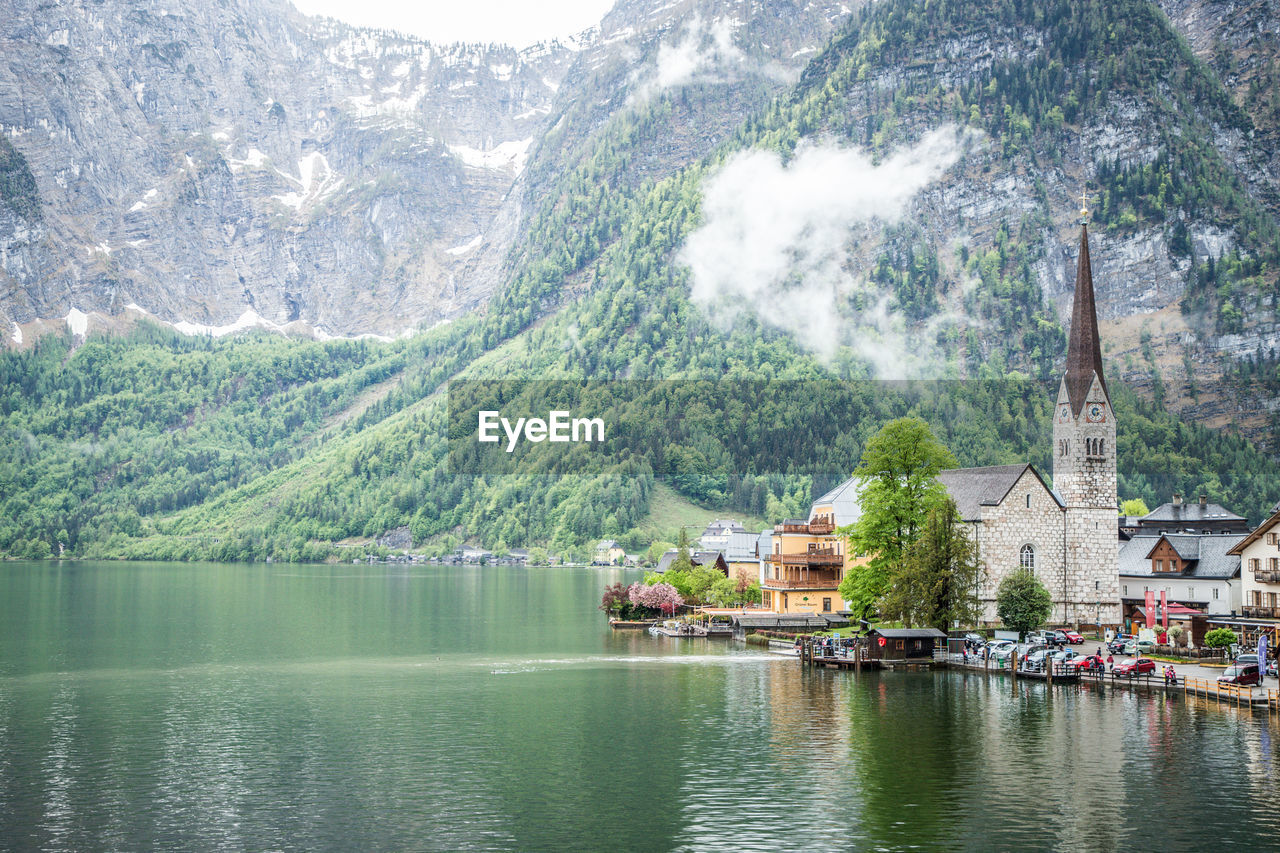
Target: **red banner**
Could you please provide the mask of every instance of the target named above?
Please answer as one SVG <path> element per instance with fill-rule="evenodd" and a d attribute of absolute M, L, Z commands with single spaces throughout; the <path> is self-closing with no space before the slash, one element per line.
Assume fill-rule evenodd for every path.
<path fill-rule="evenodd" d="M 1146 627 L 1153 628 L 1155 623 L 1155 595 L 1153 590 L 1147 590 L 1145 593 L 1145 603 Z"/>
<path fill-rule="evenodd" d="M 1168 625 L 1168 612 L 1167 591 L 1162 590 L 1160 594 L 1161 606 L 1161 623 L 1162 627 L 1167 629 Z"/>

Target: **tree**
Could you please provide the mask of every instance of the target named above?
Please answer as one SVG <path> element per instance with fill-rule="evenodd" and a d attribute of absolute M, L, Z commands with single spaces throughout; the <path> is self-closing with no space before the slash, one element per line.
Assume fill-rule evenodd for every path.
<path fill-rule="evenodd" d="M 1121 514 L 1127 516 L 1145 516 L 1151 512 L 1143 499 L 1138 498 L 1122 501 Z"/>
<path fill-rule="evenodd" d="M 630 604 L 629 588 L 620 582 L 605 587 L 599 609 L 611 615 L 619 615 L 625 605 Z"/>
<path fill-rule="evenodd" d="M 1044 624 L 1052 613 L 1052 603 L 1049 591 L 1030 569 L 1020 568 L 1003 579 L 997 591 L 996 603 L 997 615 L 1006 628 L 1018 631 L 1021 637 Z"/>
<path fill-rule="evenodd" d="M 656 541 L 651 543 L 646 552 L 646 562 L 651 565 L 657 565 L 666 551 L 675 547 L 675 544 L 664 541 Z"/>
<path fill-rule="evenodd" d="M 674 587 L 666 583 L 647 585 L 636 583 L 629 588 L 629 597 L 633 604 L 653 610 L 657 610 L 665 615 L 672 615 L 678 607 L 684 603 L 682 597 Z"/>
<path fill-rule="evenodd" d="M 1204 645 L 1208 648 L 1222 648 L 1238 642 L 1238 636 L 1228 628 L 1218 628 L 1207 631 L 1204 637 Z"/>
<path fill-rule="evenodd" d="M 728 579 L 717 570 L 709 566 L 695 566 L 687 573 L 688 581 L 688 597 L 697 602 L 703 602 L 707 600 L 711 590 L 718 581 Z"/>
<path fill-rule="evenodd" d="M 528 556 L 527 565 L 548 565 L 548 554 L 547 549 L 539 546 L 534 546 L 528 549 Z"/>
<path fill-rule="evenodd" d="M 853 476 L 859 481 L 859 497 L 862 513 L 857 521 L 836 531 L 849 539 L 850 546 L 857 553 L 874 555 L 867 564 L 849 569 L 838 590 L 854 611 L 865 614 L 878 604 L 888 587 L 891 575 L 900 568 L 906 551 L 915 540 L 931 508 L 944 499 L 945 491 L 935 479 L 940 470 L 957 465 L 955 458 L 933 435 L 927 423 L 918 417 L 907 417 L 889 421 L 869 440 Z"/>
<path fill-rule="evenodd" d="M 732 578 L 721 576 L 711 585 L 708 595 L 709 600 L 718 606 L 725 607 L 730 606 L 738 601 L 738 586 Z"/>
<path fill-rule="evenodd" d="M 934 627 L 945 632 L 955 623 L 972 626 L 978 619 L 980 604 L 978 593 L 981 569 L 976 547 L 963 526 L 955 502 L 948 497 L 931 509 L 919 539 L 908 548 L 901 569 L 893 575 L 889 588 L 883 600 L 882 615 L 889 620 L 902 620 L 905 624 Z"/>
<path fill-rule="evenodd" d="M 677 547 L 677 556 L 668 570 L 677 572 L 686 573 L 690 572 L 693 567 L 690 557 L 690 544 L 686 530 L 682 527 L 679 532 Z"/>

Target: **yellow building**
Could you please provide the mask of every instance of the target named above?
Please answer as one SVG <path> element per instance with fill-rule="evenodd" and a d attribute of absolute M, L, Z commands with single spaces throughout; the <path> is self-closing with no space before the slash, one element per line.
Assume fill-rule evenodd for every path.
<path fill-rule="evenodd" d="M 852 523 L 857 515 L 856 487 L 851 479 L 814 501 L 807 519 L 791 519 L 774 526 L 771 551 L 764 559 L 761 582 L 764 609 L 782 613 L 831 613 L 846 610 L 846 602 L 839 596 L 838 587 L 847 569 L 867 562 L 847 552 L 847 541 L 835 534 L 836 528 Z"/>

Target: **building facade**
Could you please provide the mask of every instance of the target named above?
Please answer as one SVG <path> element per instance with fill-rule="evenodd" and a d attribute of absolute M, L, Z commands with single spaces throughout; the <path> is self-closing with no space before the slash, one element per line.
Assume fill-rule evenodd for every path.
<path fill-rule="evenodd" d="M 1241 562 L 1241 616 L 1251 619 L 1280 621 L 1280 505 L 1276 506 L 1270 516 L 1254 531 L 1240 540 L 1231 552 L 1239 557 Z"/>

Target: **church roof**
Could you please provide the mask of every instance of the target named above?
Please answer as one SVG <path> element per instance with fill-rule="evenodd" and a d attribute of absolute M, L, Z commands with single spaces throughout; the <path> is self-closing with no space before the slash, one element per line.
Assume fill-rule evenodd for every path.
<path fill-rule="evenodd" d="M 1028 468 L 1032 471 L 1060 505 L 1062 501 L 1047 486 L 1034 467 L 1027 463 L 1020 464 L 944 470 L 939 473 L 937 479 L 956 503 L 961 519 L 968 522 L 981 519 L 981 507 L 999 505 Z"/>
<path fill-rule="evenodd" d="M 1079 255 L 1065 377 L 1068 396 L 1074 413 L 1077 417 L 1082 410 L 1094 373 L 1098 376 L 1104 393 L 1108 393 L 1104 376 L 1099 332 L 1098 330 L 1086 225 L 1082 224 Z"/>

